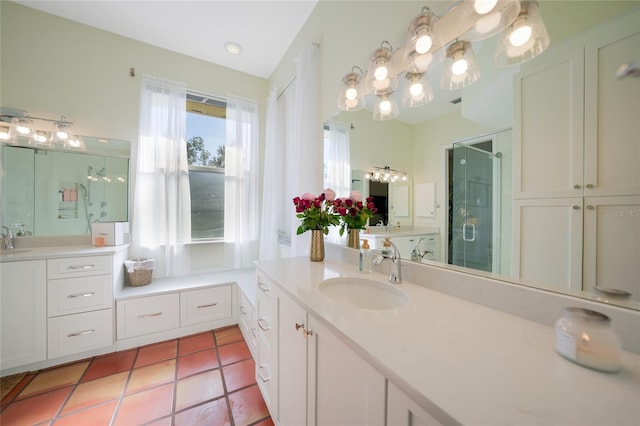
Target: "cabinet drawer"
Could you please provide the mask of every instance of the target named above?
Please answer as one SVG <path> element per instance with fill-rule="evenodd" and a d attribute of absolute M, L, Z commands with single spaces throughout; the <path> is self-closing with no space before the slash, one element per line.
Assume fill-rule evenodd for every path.
<path fill-rule="evenodd" d="M 181 326 L 189 325 L 231 317 L 232 313 L 231 304 L 231 285 L 220 286 L 183 292 L 180 296 L 180 320 Z"/>
<path fill-rule="evenodd" d="M 113 309 L 107 309 L 98 311 L 62 316 L 48 319 L 48 358 L 54 358 L 109 346 L 113 344 Z"/>
<path fill-rule="evenodd" d="M 272 351 L 277 343 L 277 298 L 269 299 L 258 291 L 257 302 L 257 308 L 256 327 L 258 340 L 260 340 L 267 350 Z"/>
<path fill-rule="evenodd" d="M 112 276 L 110 275 L 100 275 L 89 277 L 60 279 L 58 280 L 49 280 L 47 292 L 48 296 L 48 317 L 52 317 L 101 309 L 107 309 L 112 308 Z"/>
<path fill-rule="evenodd" d="M 239 326 L 254 358 L 257 359 L 257 339 L 256 341 L 257 332 L 256 328 L 257 324 L 255 320 L 255 309 L 246 296 L 242 291 L 240 291 L 239 314 Z"/>
<path fill-rule="evenodd" d="M 47 262 L 47 275 L 49 279 L 65 278 L 105 274 L 112 274 L 112 260 L 111 256 L 88 256 L 86 257 L 63 258 L 57 259 L 49 259 Z"/>
<path fill-rule="evenodd" d="M 122 339 L 171 329 L 179 327 L 179 305 L 180 301 L 178 292 L 169 294 L 144 297 L 117 301 L 117 338 Z"/>

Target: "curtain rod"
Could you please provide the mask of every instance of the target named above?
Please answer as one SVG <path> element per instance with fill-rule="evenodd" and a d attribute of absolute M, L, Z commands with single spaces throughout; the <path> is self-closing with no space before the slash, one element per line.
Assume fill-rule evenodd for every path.
<path fill-rule="evenodd" d="M 277 96 L 276 100 L 279 100 L 280 98 L 293 83 L 296 79 L 296 76 L 295 76 L 291 78 L 291 79 L 284 87 Z"/>

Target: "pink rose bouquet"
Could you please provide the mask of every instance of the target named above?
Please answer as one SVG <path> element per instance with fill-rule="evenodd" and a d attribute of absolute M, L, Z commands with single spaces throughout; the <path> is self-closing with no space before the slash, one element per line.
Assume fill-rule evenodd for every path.
<path fill-rule="evenodd" d="M 338 226 L 340 222 L 340 215 L 336 213 L 334 208 L 335 198 L 335 192 L 327 187 L 323 193 L 318 196 L 308 193 L 306 193 L 299 197 L 292 199 L 296 209 L 296 217 L 302 220 L 297 229 L 297 234 L 301 234 L 309 230 L 321 230 L 326 235 L 329 231 L 329 226 Z"/>

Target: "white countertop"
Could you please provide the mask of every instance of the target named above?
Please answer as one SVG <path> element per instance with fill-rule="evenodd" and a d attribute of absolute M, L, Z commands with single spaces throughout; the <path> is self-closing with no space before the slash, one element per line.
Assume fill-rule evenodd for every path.
<path fill-rule="evenodd" d="M 78 257 L 98 255 L 108 255 L 128 249 L 128 245 L 110 246 L 96 247 L 88 245 L 72 245 L 68 246 L 37 247 L 19 248 L 12 250 L 5 250 L 0 257 L 0 262 L 7 262 L 56 258 L 69 257 L 69 256 Z"/>
<path fill-rule="evenodd" d="M 351 347 L 424 408 L 433 412 L 434 405 L 459 423 L 473 425 L 552 425 L 640 425 L 640 356 L 623 351 L 623 370 L 614 374 L 593 371 L 566 360 L 555 353 L 555 333 L 552 327 L 463 300 L 406 281 L 398 286 L 408 294 L 409 302 L 400 308 L 388 310 L 365 310 L 335 303 L 323 296 L 318 290 L 319 283 L 325 279 L 340 276 L 362 276 L 354 265 L 336 261 L 311 262 L 306 257 L 257 262 L 257 266 L 303 306 L 341 334 Z M 373 273 L 368 278 L 386 282 L 386 276 Z"/>

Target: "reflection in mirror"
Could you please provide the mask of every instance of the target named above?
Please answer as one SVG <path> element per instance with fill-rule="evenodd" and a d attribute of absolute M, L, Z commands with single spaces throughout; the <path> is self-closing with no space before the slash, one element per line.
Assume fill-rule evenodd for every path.
<path fill-rule="evenodd" d="M 408 202 L 412 205 L 410 223 L 392 235 L 404 259 L 429 263 L 433 259 L 445 267 L 640 310 L 640 270 L 638 264 L 640 241 L 640 183 L 637 170 L 638 146 L 637 96 L 640 79 L 619 80 L 615 75 L 619 65 L 640 56 L 640 34 L 637 27 L 629 28 L 627 16 L 638 16 L 638 8 L 624 2 L 577 2 L 573 4 L 543 3 L 541 9 L 552 36 L 552 45 L 548 52 L 508 74 L 507 80 L 490 78 L 499 74 L 488 70 L 493 58 L 482 58 L 484 79 L 464 92 L 458 110 L 419 122 L 403 119 L 403 115 L 382 125 L 371 118 L 371 111 L 342 112 L 334 119 L 354 125 L 351 135 L 351 162 L 354 176 L 378 163 L 392 161 L 394 166 L 407 169 L 414 179 Z M 526 185 L 540 185 L 545 182 L 564 185 L 563 177 L 576 166 L 583 181 L 569 183 L 572 191 L 550 196 L 544 205 L 542 191 L 527 193 Z M 486 151 L 487 175 L 463 168 L 468 155 L 478 151 L 464 146 L 482 143 L 492 139 L 493 147 L 478 147 Z M 505 111 L 504 97 L 492 96 L 495 86 L 508 91 L 509 124 L 491 118 L 491 112 Z M 435 215 L 423 212 L 422 188 L 429 188 L 435 183 Z M 560 75 L 571 78 L 570 69 L 584 79 L 577 93 L 553 89 L 571 87 L 568 81 L 556 84 Z M 578 142 L 586 164 L 575 163 L 571 153 L 576 149 L 558 142 L 583 133 Z M 575 105 L 575 109 L 591 114 L 593 120 L 580 121 L 559 108 L 584 99 L 584 105 Z M 386 230 L 372 227 L 369 232 L 374 245 Z M 597 168 L 597 184 L 585 180 L 593 163 Z M 588 55 L 602 52 L 600 57 L 575 61 L 575 51 Z M 539 70 L 554 69 L 558 64 L 561 74 L 538 74 Z M 468 175 L 458 184 L 453 176 L 459 172 Z M 608 148 L 588 145 L 606 139 Z M 476 243 L 484 236 L 490 237 L 481 245 Z M 520 81 L 522 86 L 516 90 L 513 81 Z M 523 122 L 529 113 L 533 121 Z"/>
<path fill-rule="evenodd" d="M 0 221 L 18 235 L 51 236 L 91 234 L 90 223 L 98 221 L 128 221 L 129 142 L 120 141 L 100 142 L 104 139 L 86 138 L 87 144 L 87 153 L 39 149 L 29 147 L 0 145 L 3 172 L 1 184 L 2 198 L 2 213 Z"/>

